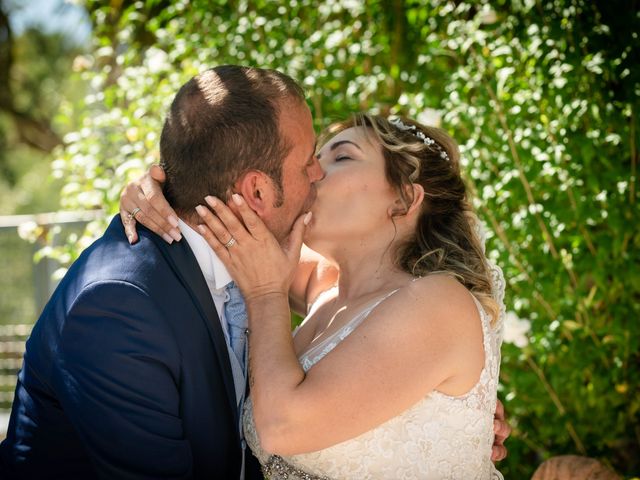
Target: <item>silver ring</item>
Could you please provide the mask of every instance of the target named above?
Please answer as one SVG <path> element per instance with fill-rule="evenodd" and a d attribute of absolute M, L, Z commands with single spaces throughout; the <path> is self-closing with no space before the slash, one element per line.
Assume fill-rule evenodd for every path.
<path fill-rule="evenodd" d="M 129 220 L 135 219 L 135 216 L 141 211 L 141 207 L 137 207 L 127 215 Z"/>
<path fill-rule="evenodd" d="M 234 245 L 235 245 L 236 241 L 237 240 L 233 237 L 231 237 L 229 241 L 225 244 L 224 243 L 224 247 L 229 248 Z"/>

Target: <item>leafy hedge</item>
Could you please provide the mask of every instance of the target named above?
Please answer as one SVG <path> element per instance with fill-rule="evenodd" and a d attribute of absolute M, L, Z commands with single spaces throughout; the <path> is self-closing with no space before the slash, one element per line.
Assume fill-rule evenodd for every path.
<path fill-rule="evenodd" d="M 105 2 L 86 0 L 95 28 L 91 53 L 77 59 L 76 69 L 92 86 L 83 103 L 66 107 L 84 113 L 76 133 L 69 134 L 54 166 L 57 175 L 66 179 L 61 198 L 65 209 L 103 206 L 115 213 L 121 185 L 158 159 L 157 146 L 164 113 L 178 87 L 194 74 L 216 64 L 236 63 L 281 69 L 300 81 L 306 89 L 318 129 L 357 110 L 407 114 L 448 129 L 461 144 L 468 183 L 477 196 L 476 208 L 493 233 L 488 242 L 490 254 L 503 266 L 508 283 L 508 342 L 504 344 L 501 392 L 514 431 L 507 445 L 511 454 L 501 467 L 508 478 L 528 478 L 541 461 L 551 455 L 575 453 L 598 457 L 626 476 L 640 475 L 640 388 L 638 318 L 640 312 L 639 223 L 637 167 L 640 29 L 640 12 L 636 1 L 536 0 L 447 2 L 434 0 L 338 1 L 168 1 Z M 82 241 L 71 240 L 55 253 L 70 261 L 105 225 L 93 225 Z"/>

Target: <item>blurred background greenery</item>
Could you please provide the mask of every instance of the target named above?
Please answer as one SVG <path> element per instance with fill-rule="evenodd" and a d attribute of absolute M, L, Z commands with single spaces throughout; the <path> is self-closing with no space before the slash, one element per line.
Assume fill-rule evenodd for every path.
<path fill-rule="evenodd" d="M 64 33 L 51 28 L 52 20 L 33 28 L 14 28 L 24 6 L 1 0 L 0 9 L 0 215 L 62 210 L 103 210 L 115 214 L 121 186 L 158 159 L 158 140 L 165 110 L 181 84 L 196 73 L 216 64 L 235 63 L 280 69 L 300 81 L 308 93 L 318 131 L 357 110 L 405 114 L 449 130 L 461 145 L 467 182 L 476 196 L 475 206 L 489 229 L 488 252 L 504 269 L 507 282 L 507 320 L 500 393 L 515 431 L 507 444 L 510 455 L 500 466 L 507 478 L 528 478 L 539 462 L 552 455 L 575 453 L 598 458 L 627 478 L 640 475 L 640 385 L 638 321 L 640 310 L 640 243 L 637 172 L 640 83 L 640 13 L 638 1 L 539 0 L 489 1 L 397 0 L 175 1 L 86 0 L 57 6 L 57 15 L 75 19 Z M 33 279 L 19 273 L 27 260 L 18 253 L 25 243 L 2 244 L 3 291 L 0 323 L 33 323 L 39 306 L 28 307 Z M 108 214 L 81 231 L 67 233 L 26 222 L 20 233 L 65 267 L 103 230 Z"/>

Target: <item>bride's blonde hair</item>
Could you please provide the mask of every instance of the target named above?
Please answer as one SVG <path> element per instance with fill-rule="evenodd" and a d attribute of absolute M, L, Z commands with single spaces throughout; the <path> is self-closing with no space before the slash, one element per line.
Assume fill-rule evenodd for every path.
<path fill-rule="evenodd" d="M 413 188 L 405 188 L 415 182 L 423 187 L 425 195 L 414 234 L 397 245 L 395 253 L 396 263 L 401 269 L 415 276 L 423 276 L 434 273 L 448 273 L 456 277 L 480 302 L 494 324 L 499 314 L 499 308 L 492 285 L 491 274 L 481 241 L 473 224 L 476 220 L 467 196 L 467 190 L 460 174 L 458 147 L 453 139 L 441 129 L 422 125 L 409 119 L 401 118 L 401 126 L 381 116 L 361 113 L 349 120 L 329 126 L 328 134 L 332 136 L 348 128 L 361 127 L 380 144 L 385 162 L 385 171 L 388 182 L 397 189 L 406 209 L 413 203 Z M 423 140 L 422 135 L 433 142 Z M 396 215 L 404 215 L 406 210 Z"/>

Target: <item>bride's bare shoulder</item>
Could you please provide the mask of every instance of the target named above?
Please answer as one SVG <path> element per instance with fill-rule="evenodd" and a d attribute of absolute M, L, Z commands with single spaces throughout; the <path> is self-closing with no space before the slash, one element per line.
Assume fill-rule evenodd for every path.
<path fill-rule="evenodd" d="M 452 301 L 463 307 L 468 306 L 474 306 L 473 298 L 470 292 L 454 275 L 446 273 L 436 273 L 417 278 L 410 282 L 406 289 L 407 294 L 418 299 L 427 300 L 433 304 L 437 305 L 442 303 L 446 305 L 451 306 Z"/>
<path fill-rule="evenodd" d="M 479 312 L 471 292 L 452 275 L 438 273 L 415 279 L 399 290 L 389 306 L 410 323 L 412 328 L 428 331 L 435 325 L 450 331 L 453 335 L 471 325 L 479 325 Z"/>

